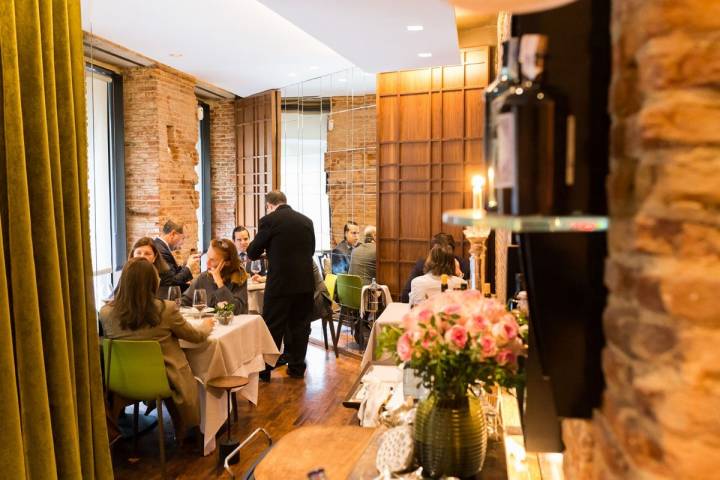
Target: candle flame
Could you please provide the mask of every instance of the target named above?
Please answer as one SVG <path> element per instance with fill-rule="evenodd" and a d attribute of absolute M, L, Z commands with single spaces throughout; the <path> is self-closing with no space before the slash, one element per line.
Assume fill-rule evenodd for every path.
<path fill-rule="evenodd" d="M 474 189 L 482 189 L 485 183 L 485 179 L 484 176 L 480 175 L 476 175 L 472 177 L 472 185 Z"/>

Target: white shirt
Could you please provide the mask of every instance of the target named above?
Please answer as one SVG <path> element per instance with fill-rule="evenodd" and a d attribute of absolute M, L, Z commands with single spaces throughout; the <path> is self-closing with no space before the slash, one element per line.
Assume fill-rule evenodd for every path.
<path fill-rule="evenodd" d="M 423 275 L 415 278 L 411 281 L 411 287 L 409 297 L 409 302 L 411 306 L 413 306 L 420 303 L 426 299 L 438 294 L 441 293 L 441 276 L 430 273 L 427 273 Z M 460 285 L 465 282 L 461 278 L 454 276 L 448 276 L 448 289 L 460 288 Z"/>

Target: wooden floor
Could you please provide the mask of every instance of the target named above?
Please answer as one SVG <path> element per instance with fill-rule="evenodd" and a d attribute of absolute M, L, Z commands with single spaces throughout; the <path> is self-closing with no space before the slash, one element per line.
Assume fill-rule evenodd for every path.
<path fill-rule="evenodd" d="M 302 424 L 357 425 L 356 411 L 342 407 L 342 401 L 359 374 L 359 360 L 342 355 L 337 360 L 332 353 L 311 344 L 308 349 L 307 359 L 308 369 L 304 380 L 287 377 L 285 366 L 273 371 L 272 380 L 269 384 L 260 382 L 258 407 L 238 397 L 239 404 L 240 424 L 233 426 L 233 437 L 242 440 L 259 426 L 265 428 L 275 440 Z M 160 478 L 160 468 L 157 432 L 157 427 L 139 438 L 137 459 L 132 458 L 132 441 L 120 440 L 113 445 L 112 449 L 115 478 L 139 480 Z M 178 446 L 174 440 L 174 432 L 170 422 L 166 422 L 166 449 L 168 478 L 188 479 L 205 478 L 230 478 L 227 473 L 217 468 L 217 451 L 206 457 L 201 456 L 198 446 Z M 242 451 L 241 462 L 233 467 L 236 476 L 240 477 L 266 445 L 261 438 Z"/>

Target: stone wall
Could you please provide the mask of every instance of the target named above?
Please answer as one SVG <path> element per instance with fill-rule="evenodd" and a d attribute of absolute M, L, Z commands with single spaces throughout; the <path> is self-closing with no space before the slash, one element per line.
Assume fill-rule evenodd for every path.
<path fill-rule="evenodd" d="M 235 119 L 235 99 L 210 103 L 210 138 L 211 178 L 212 238 L 230 238 L 236 221 L 237 187 L 237 153 Z"/>
<path fill-rule="evenodd" d="M 352 97 L 332 97 L 329 119 L 332 123 L 332 129 L 328 128 L 327 141 L 327 151 L 325 155 L 325 170 L 327 174 L 329 203 L 331 214 L 331 244 L 334 245 L 343 240 L 343 229 L 346 222 L 351 219 L 360 225 L 361 231 L 367 225 L 376 225 L 377 188 L 376 119 L 375 94 Z"/>
<path fill-rule="evenodd" d="M 715 301 L 720 290 L 720 48 L 720 2 L 700 0 L 618 0 L 613 3 L 613 76 L 610 95 L 612 120 L 611 171 L 608 182 L 611 222 L 606 278 L 610 294 L 603 322 L 608 344 L 602 355 L 607 385 L 602 406 L 594 418 L 594 477 L 610 479 L 716 479 L 720 468 L 720 312 Z"/>

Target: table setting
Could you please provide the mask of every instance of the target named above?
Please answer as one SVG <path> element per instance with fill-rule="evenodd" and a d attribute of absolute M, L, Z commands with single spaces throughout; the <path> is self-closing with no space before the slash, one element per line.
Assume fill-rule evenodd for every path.
<path fill-rule="evenodd" d="M 180 346 L 184 350 L 191 368 L 199 384 L 201 416 L 200 428 L 204 435 L 204 454 L 207 455 L 215 449 L 215 435 L 227 418 L 225 392 L 206 387 L 206 383 L 211 379 L 222 376 L 240 376 L 248 378 L 248 384 L 237 392 L 253 404 L 257 404 L 258 398 L 259 372 L 265 369 L 265 364 L 275 365 L 280 354 L 262 317 L 256 314 L 238 315 L 230 316 L 220 312 L 222 321 L 216 322 L 210 335 L 204 342 L 196 343 L 180 340 Z M 203 308 L 200 312 L 196 309 L 188 308 L 181 308 L 181 313 L 190 324 L 199 325 L 201 316 L 219 314 L 213 309 Z"/>

